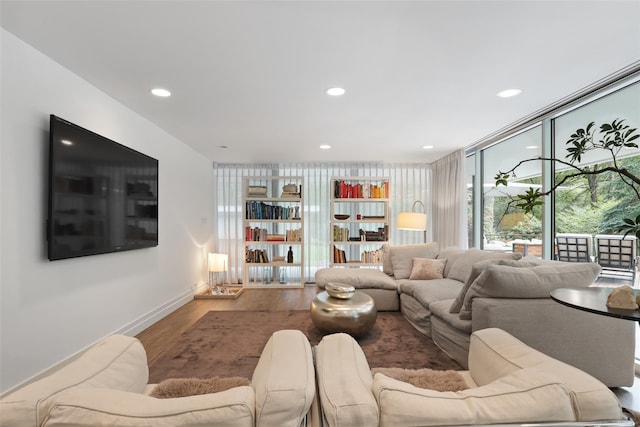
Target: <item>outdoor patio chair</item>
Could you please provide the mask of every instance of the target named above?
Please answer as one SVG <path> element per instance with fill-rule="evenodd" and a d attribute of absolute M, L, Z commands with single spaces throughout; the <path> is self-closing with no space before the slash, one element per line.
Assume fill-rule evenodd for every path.
<path fill-rule="evenodd" d="M 636 273 L 636 237 L 631 235 L 624 236 L 620 235 L 595 235 L 596 249 L 596 259 L 598 263 L 602 268 L 601 277 L 620 279 L 631 281 L 631 285 L 634 286 Z"/>
<path fill-rule="evenodd" d="M 559 233 L 556 236 L 556 258 L 558 261 L 573 262 L 593 262 L 593 249 L 592 236 L 589 234 L 581 234 Z"/>

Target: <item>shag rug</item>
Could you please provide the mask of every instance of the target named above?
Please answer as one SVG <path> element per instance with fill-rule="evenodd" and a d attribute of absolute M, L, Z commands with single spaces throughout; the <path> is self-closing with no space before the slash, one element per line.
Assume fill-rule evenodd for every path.
<path fill-rule="evenodd" d="M 388 377 L 404 382 L 408 383 L 416 387 L 439 391 L 458 391 L 467 389 L 468 387 L 463 377 L 458 372 L 451 370 L 443 371 L 433 370 L 428 368 L 416 369 L 392 368 L 372 368 L 372 374 L 380 373 Z"/>
<path fill-rule="evenodd" d="M 244 377 L 251 378 L 263 348 L 273 332 L 283 329 L 298 329 L 306 335 L 312 346 L 318 344 L 325 334 L 312 324 L 309 311 L 211 311 L 206 314 L 149 364 L 150 383 L 157 383 L 170 378 Z M 398 367 L 407 369 L 462 370 L 460 366 L 437 347 L 431 340 L 414 329 L 400 312 L 379 312 L 375 325 L 369 333 L 357 339 L 365 354 L 371 368 L 382 367 L 387 368 Z"/>

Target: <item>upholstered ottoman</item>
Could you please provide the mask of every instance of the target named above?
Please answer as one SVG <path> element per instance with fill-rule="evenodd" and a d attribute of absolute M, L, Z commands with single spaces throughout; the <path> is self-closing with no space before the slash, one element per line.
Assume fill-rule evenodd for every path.
<path fill-rule="evenodd" d="M 396 281 L 388 275 L 377 269 L 365 268 L 324 268 L 317 271 L 315 275 L 316 286 L 324 290 L 327 283 L 343 283 L 353 286 L 356 290 L 364 293 L 372 297 L 378 311 L 399 311 L 399 296 Z"/>

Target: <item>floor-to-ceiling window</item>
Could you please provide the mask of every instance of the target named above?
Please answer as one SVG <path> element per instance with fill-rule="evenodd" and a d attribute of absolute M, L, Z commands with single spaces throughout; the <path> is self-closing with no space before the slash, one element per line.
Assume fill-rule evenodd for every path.
<path fill-rule="evenodd" d="M 474 220 L 474 213 L 477 209 L 474 188 L 476 177 L 476 154 L 472 152 L 467 158 L 466 166 L 467 200 L 467 219 L 468 247 L 475 247 L 475 232 L 473 218 Z"/>
<path fill-rule="evenodd" d="M 640 70 L 601 87 L 596 91 L 570 101 L 537 117 L 529 123 L 520 123 L 511 130 L 477 145 L 467 151 L 468 156 L 478 158 L 482 187 L 475 185 L 469 199 L 482 198 L 482 210 L 472 210 L 474 218 L 471 224 L 482 225 L 482 240 L 474 245 L 491 250 L 517 251 L 553 259 L 555 253 L 554 238 L 557 232 L 567 232 L 591 234 L 617 232 L 623 218 L 635 218 L 640 212 L 637 196 L 616 174 L 606 173 L 567 180 L 553 193 L 553 199 L 546 198 L 545 203 L 529 215 L 516 209 L 506 209 L 510 196 L 516 196 L 531 187 L 546 191 L 572 170 L 571 166 L 560 162 L 526 161 L 519 166 L 509 180 L 509 187 L 495 186 L 495 173 L 508 171 L 523 160 L 554 157 L 564 161 L 567 153 L 566 144 L 572 133 L 593 121 L 597 126 L 621 118 L 632 127 L 640 129 Z M 596 170 L 606 168 L 612 157 L 604 150 L 594 150 L 581 158 L 577 164 Z M 623 148 L 616 156 L 619 165 L 628 168 L 637 176 L 640 171 L 640 151 L 636 148 Z M 472 173 L 479 172 L 468 168 L 468 183 L 473 181 Z"/>
<path fill-rule="evenodd" d="M 524 193 L 531 188 L 541 189 L 541 160 L 526 161 L 518 166 L 520 161 L 539 157 L 541 153 L 542 135 L 541 125 L 534 126 L 498 142 L 482 151 L 483 167 L 482 212 L 483 248 L 488 250 L 521 252 L 527 255 L 541 255 L 541 240 L 542 234 L 541 209 L 536 209 L 532 215 L 509 206 L 511 198 Z M 511 176 L 508 186 L 495 186 L 495 177 L 498 172 L 507 172 L 519 166 Z"/>
<path fill-rule="evenodd" d="M 618 174 L 607 171 L 607 167 L 612 166 L 615 159 L 616 166 L 627 168 L 636 176 L 640 176 L 640 153 L 638 149 L 626 147 L 612 152 L 604 150 L 595 150 L 587 153 L 575 165 L 592 171 L 593 175 L 576 177 L 565 180 L 554 194 L 554 224 L 556 233 L 579 233 L 593 235 L 618 233 L 623 218 L 636 218 L 640 213 L 640 202 L 637 196 Z M 567 160 L 568 150 L 572 145 L 566 143 L 578 129 L 585 129 L 591 122 L 595 123 L 594 129 L 599 129 L 601 125 L 622 119 L 631 127 L 640 129 L 640 82 L 630 86 L 574 110 L 558 116 L 552 120 L 555 143 L 555 156 L 560 159 Z M 555 182 L 559 183 L 574 172 L 570 165 L 557 164 L 555 170 Z M 601 135 L 597 130 L 595 136 L 598 141 Z"/>

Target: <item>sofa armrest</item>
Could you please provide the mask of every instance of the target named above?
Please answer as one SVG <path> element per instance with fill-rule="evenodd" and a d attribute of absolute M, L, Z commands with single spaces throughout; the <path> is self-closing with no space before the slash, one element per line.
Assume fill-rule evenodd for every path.
<path fill-rule="evenodd" d="M 555 359 L 532 348 L 503 330 L 495 328 L 489 328 L 474 332 L 470 338 L 469 365 L 470 374 L 476 383 L 480 385 L 487 384 L 512 373 L 525 369 L 538 369 L 559 379 L 571 392 L 571 396 L 576 414 L 576 419 L 580 421 L 616 420 L 624 418 L 620 404 L 613 392 L 602 383 L 590 375 L 574 367 Z"/>
<path fill-rule="evenodd" d="M 572 405 L 570 392 L 559 379 L 541 370 L 535 369 L 521 369 L 506 375 L 487 385 L 456 392 L 442 392 L 421 388 L 378 374 L 374 378 L 373 390 L 380 406 L 380 425 L 397 427 L 410 426 L 438 426 L 449 425 L 454 426 L 517 423 L 561 422 L 572 421 L 576 419 Z"/>
<path fill-rule="evenodd" d="M 590 313 L 567 307 L 554 301 L 550 298 L 528 299 L 498 298 L 475 298 L 472 307 L 472 332 L 487 328 L 500 328 L 537 350 L 551 357 L 569 364 L 591 375 L 610 387 L 631 386 L 634 382 L 635 322 Z"/>
<path fill-rule="evenodd" d="M 7 427 L 28 425 L 34 423 L 40 425 L 51 403 L 58 394 L 77 388 L 105 388 L 126 391 L 134 393 L 144 393 L 148 379 L 148 372 L 146 352 L 138 339 L 122 335 L 112 335 L 100 341 L 52 374 L 28 384 L 0 401 L 0 413 L 2 413 L 2 425 Z"/>
<path fill-rule="evenodd" d="M 146 395 L 111 389 L 101 389 L 97 388 L 83 389 L 79 388 L 62 393 L 56 397 L 49 409 L 43 426 L 49 427 L 76 426 L 74 427 L 104 425 L 119 426 L 179 425 L 200 426 L 251 427 L 254 423 L 254 392 L 250 386 L 243 386 L 217 393 L 169 399 L 158 399 Z"/>
<path fill-rule="evenodd" d="M 318 391 L 323 415 L 329 427 L 359 427 L 363 426 L 374 427 L 378 426 L 378 406 L 372 392 L 373 379 L 364 353 L 358 344 L 350 335 L 339 333 L 325 336 L 318 345 L 316 349 L 316 370 L 318 382 Z"/>
<path fill-rule="evenodd" d="M 259 360 L 252 377 L 252 385 L 255 391 L 256 405 L 256 427 L 267 426 L 298 427 L 309 411 L 315 395 L 315 374 L 311 349 L 308 339 L 300 330 L 281 330 L 274 333 L 265 346 Z"/>

